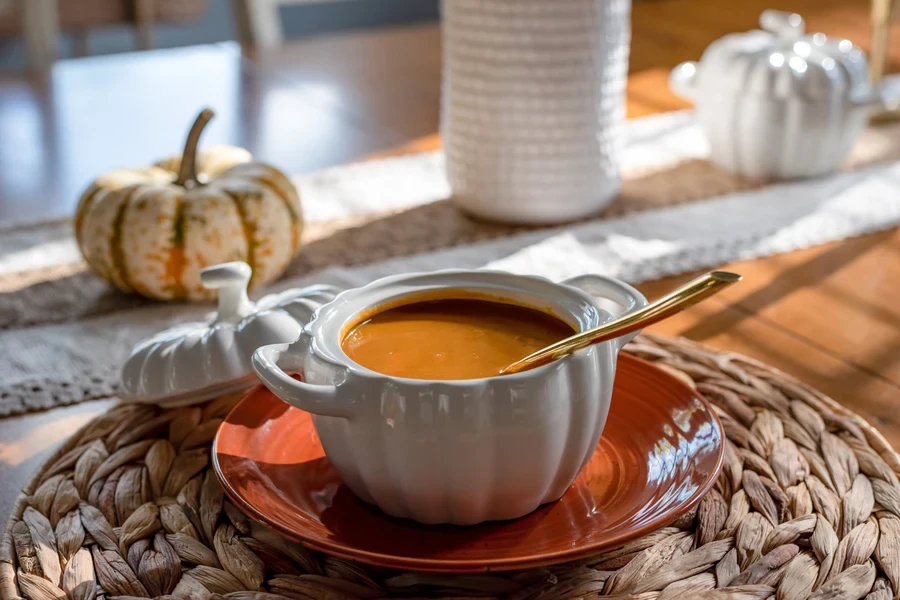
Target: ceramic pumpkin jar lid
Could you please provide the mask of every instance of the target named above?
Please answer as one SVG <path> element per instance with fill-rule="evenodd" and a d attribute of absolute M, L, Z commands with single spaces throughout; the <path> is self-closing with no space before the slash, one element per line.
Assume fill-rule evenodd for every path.
<path fill-rule="evenodd" d="M 281 275 L 299 248 L 303 222 L 299 193 L 288 176 L 272 166 L 253 161 L 248 151 L 227 145 L 198 153 L 199 138 L 214 114 L 206 108 L 200 113 L 188 134 L 183 153 L 145 168 L 115 170 L 97 178 L 81 196 L 75 215 L 75 236 L 82 254 L 94 273 L 121 290 L 163 300 L 178 299 L 197 300 L 211 298 L 213 294 L 201 283 L 200 274 L 202 268 L 239 259 L 250 264 L 253 274 L 251 285 L 268 283 Z"/>
<path fill-rule="evenodd" d="M 774 10 L 765 10 L 760 15 L 761 30 L 729 34 L 715 41 L 706 49 L 697 65 L 696 85 L 708 94 L 724 91 L 736 92 L 748 98 L 783 98 L 813 102 L 822 100 L 837 101 L 852 95 L 860 97 L 873 94 L 869 84 L 867 60 L 864 52 L 848 40 L 825 36 L 820 33 L 806 33 L 804 20 L 800 15 Z"/>
<path fill-rule="evenodd" d="M 231 262 L 203 269 L 199 275 L 202 284 L 213 293 L 218 292 L 218 309 L 204 321 L 181 324 L 161 332 L 135 346 L 122 369 L 118 395 L 126 402 L 156 404 L 167 407 L 182 406 L 204 401 L 220 395 L 244 391 L 257 382 L 250 360 L 252 353 L 262 345 L 293 342 L 319 306 L 332 300 L 339 290 L 331 286 L 323 285 L 292 289 L 263 297 L 255 303 L 249 300 L 246 289 L 252 274 L 250 266 L 242 262 Z"/>

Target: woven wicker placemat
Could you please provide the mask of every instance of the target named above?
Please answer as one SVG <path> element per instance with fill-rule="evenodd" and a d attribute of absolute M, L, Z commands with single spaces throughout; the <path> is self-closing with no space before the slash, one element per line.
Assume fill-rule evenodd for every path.
<path fill-rule="evenodd" d="M 690 514 L 669 526 L 617 550 L 575 562 L 511 573 L 460 576 L 388 571 L 323 555 L 287 541 L 249 521 L 225 498 L 209 465 L 210 443 L 220 423 L 237 398 L 223 398 L 199 407 L 169 411 L 122 404 L 81 429 L 45 464 L 19 499 L 0 544 L 0 600 L 16 598 L 90 600 L 96 597 L 221 597 L 251 600 L 407 597 L 484 597 L 543 600 L 592 597 L 651 599 L 710 598 L 799 600 L 808 598 L 888 600 L 900 589 L 900 458 L 876 430 L 839 404 L 788 376 L 751 359 L 678 340 L 643 335 L 627 351 L 658 364 L 696 388 L 715 405 L 727 434 L 726 465 L 714 488 Z"/>

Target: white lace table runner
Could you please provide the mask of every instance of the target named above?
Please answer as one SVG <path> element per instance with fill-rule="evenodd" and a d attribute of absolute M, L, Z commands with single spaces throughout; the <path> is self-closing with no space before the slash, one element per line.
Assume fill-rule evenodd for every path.
<path fill-rule="evenodd" d="M 351 268 L 331 268 L 303 277 L 281 281 L 269 291 L 317 283 L 356 286 L 388 274 L 446 268 L 494 268 L 561 279 L 587 272 L 607 274 L 634 282 L 807 247 L 900 225 L 900 163 L 887 163 L 816 180 L 775 185 L 687 204 L 561 228 L 532 231 L 486 242 Z M 112 394 L 118 367 L 137 341 L 172 323 L 202 317 L 209 308 L 157 305 L 64 324 L 48 325 L 0 332 L 0 392 L 0 415 L 25 411 Z M 429 154 L 332 170 L 300 180 L 312 219 L 323 219 L 368 210 L 407 206 L 440 198 L 447 194 L 439 154 Z M 647 168 L 705 155 L 705 144 L 686 113 L 678 113 L 631 123 L 626 163 L 629 168 Z M 0 233 L 0 254 L 16 250 L 21 261 L 29 249 L 10 250 L 12 236 Z M 51 260 L 69 260 L 62 240 Z M 8 259 L 0 258 L 0 268 L 15 268 Z"/>
<path fill-rule="evenodd" d="M 448 197 L 450 191 L 444 175 L 443 155 L 440 151 L 366 162 L 327 169 L 314 174 L 294 177 L 303 197 L 304 217 L 308 222 L 319 222 L 344 218 L 366 213 L 403 209 Z M 691 111 L 680 111 L 629 121 L 624 132 L 623 170 L 630 172 L 661 168 L 685 160 L 706 156 L 708 149 L 705 139 L 693 121 Z M 69 219 L 54 222 L 12 227 L 0 227 L 0 275 L 80 261 Z"/>

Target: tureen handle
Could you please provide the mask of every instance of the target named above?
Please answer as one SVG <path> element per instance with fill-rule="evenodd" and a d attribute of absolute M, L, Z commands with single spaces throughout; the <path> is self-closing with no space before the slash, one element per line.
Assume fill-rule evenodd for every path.
<path fill-rule="evenodd" d="M 284 401 L 295 407 L 313 414 L 350 419 L 353 415 L 350 404 L 340 399 L 338 393 L 338 386 L 312 384 L 295 379 L 283 370 L 278 364 L 283 353 L 288 350 L 290 344 L 274 344 L 258 348 L 252 355 L 252 365 L 263 384 Z"/>
<path fill-rule="evenodd" d="M 877 111 L 897 111 L 900 107 L 900 74 L 883 76 L 875 88 L 868 96 L 861 99 L 857 103 L 873 108 Z"/>
<path fill-rule="evenodd" d="M 598 299 L 605 299 L 611 301 L 624 309 L 619 315 L 623 315 L 635 312 L 647 306 L 648 302 L 644 295 L 631 286 L 614 278 L 598 275 L 587 274 L 562 281 L 562 283 L 576 288 Z M 620 337 L 613 340 L 620 349 L 641 332 L 637 331 Z"/>

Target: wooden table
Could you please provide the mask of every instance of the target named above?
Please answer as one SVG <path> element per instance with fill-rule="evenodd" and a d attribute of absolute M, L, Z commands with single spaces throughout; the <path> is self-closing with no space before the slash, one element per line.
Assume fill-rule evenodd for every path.
<path fill-rule="evenodd" d="M 254 54 L 229 44 L 60 62 L 52 71 L 37 77 L 0 76 L 0 224 L 71 214 L 78 191 L 93 175 L 116 166 L 145 164 L 178 147 L 186 126 L 201 105 L 211 105 L 220 115 L 207 133 L 206 143 L 237 143 L 290 172 L 303 172 L 367 157 L 437 148 L 440 47 L 438 27 L 426 25 L 322 37 Z M 896 299 L 900 277 L 900 233 L 896 230 L 788 254 L 728 266 L 746 276 L 744 284 L 653 329 L 755 357 L 803 379 L 877 424 L 897 448 L 900 443 L 900 304 Z M 697 58 L 709 42 L 727 32 L 752 28 L 761 9 L 770 7 L 769 0 L 723 3 L 713 0 L 664 0 L 639 2 L 634 9 L 634 32 L 627 110 L 632 117 L 686 107 L 667 90 L 666 74 L 677 62 Z M 105 400 L 0 421 L 0 514 L 6 514 L 19 488 L 58 442 L 115 401 Z M 779 3 L 779 8 L 803 11 L 812 29 L 850 37 L 865 47 L 868 38 L 867 1 L 794 0 Z M 656 296 L 686 276 L 640 286 L 648 296 Z M 892 69 L 900 67 L 900 44 L 893 44 Z"/>

